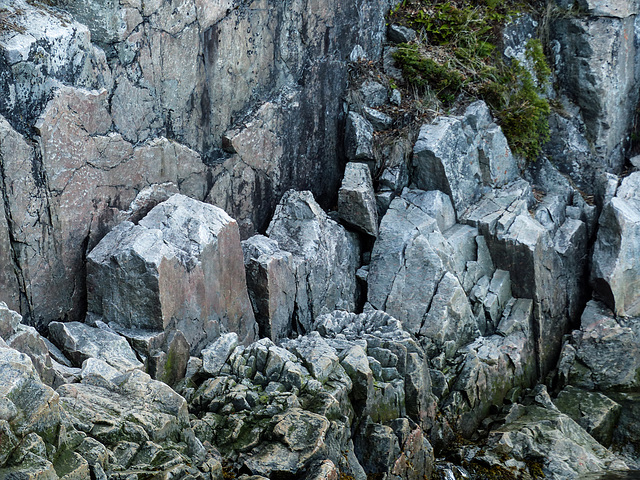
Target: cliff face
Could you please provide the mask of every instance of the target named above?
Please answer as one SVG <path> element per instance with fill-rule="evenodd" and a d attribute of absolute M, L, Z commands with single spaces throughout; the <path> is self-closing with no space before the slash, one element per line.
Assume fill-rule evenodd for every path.
<path fill-rule="evenodd" d="M 388 0 L 287 0 L 283 2 L 219 0 L 56 0 L 0 0 L 0 181 L 0 442 L 0 478 L 23 475 L 46 478 L 227 478 L 233 474 L 276 479 L 388 478 L 397 479 L 484 477 L 488 467 L 508 478 L 566 478 L 638 465 L 637 437 L 640 315 L 640 160 L 633 158 L 640 73 L 640 6 L 637 2 L 553 1 L 541 12 L 508 17 L 495 53 L 507 67 L 516 65 L 551 108 L 548 139 L 535 162 L 519 158 L 501 116 L 484 102 L 464 95 L 437 100 L 444 88 L 413 89 L 397 52 L 442 52 L 406 23 L 387 25 L 389 8 L 408 8 Z M 543 40 L 552 68 L 549 85 L 537 79 L 529 52 L 534 39 Z M 478 11 L 435 1 L 426 3 L 429 15 Z M 458 434 L 482 445 L 458 445 Z"/>
<path fill-rule="evenodd" d="M 262 2 L 81 2 L 61 2 L 56 9 L 34 2 L 3 2 L 0 113 L 4 116 L 2 152 L 5 216 L 2 295 L 13 308 L 22 310 L 32 324 L 42 326 L 57 318 L 79 319 L 85 310 L 84 257 L 103 235 L 121 219 L 116 218 L 145 187 L 172 181 L 183 194 L 221 206 L 239 221 L 243 237 L 264 229 L 281 195 L 289 188 L 310 189 L 328 206 L 334 199 L 340 177 L 342 97 L 347 81 L 347 59 L 357 44 L 373 59 L 380 55 L 387 3 L 293 2 L 275 6 Z"/>

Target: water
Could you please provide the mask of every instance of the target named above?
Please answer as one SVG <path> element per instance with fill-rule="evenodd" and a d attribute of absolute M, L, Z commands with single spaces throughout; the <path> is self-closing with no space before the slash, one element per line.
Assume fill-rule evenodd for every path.
<path fill-rule="evenodd" d="M 636 470 L 631 471 L 609 472 L 605 474 L 599 475 L 592 475 L 583 477 L 584 480 L 640 480 L 640 471 Z"/>

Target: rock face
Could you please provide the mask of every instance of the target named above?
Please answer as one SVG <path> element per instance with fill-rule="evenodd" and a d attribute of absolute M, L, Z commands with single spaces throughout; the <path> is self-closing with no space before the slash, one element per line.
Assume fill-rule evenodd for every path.
<path fill-rule="evenodd" d="M 373 186 L 372 180 L 369 168 L 366 164 L 358 163 L 348 163 L 345 170 L 345 173 L 341 187 L 338 193 L 338 212 L 341 219 L 348 224 L 361 231 L 371 236 L 376 237 L 378 232 L 378 218 Z"/>
<path fill-rule="evenodd" d="M 640 196 L 637 191 L 640 186 L 640 172 L 635 172 L 623 180 L 617 194 L 603 209 L 599 222 L 598 236 L 594 247 L 592 276 L 595 288 L 616 314 L 624 316 L 640 316 Z"/>
<path fill-rule="evenodd" d="M 564 90 L 580 108 L 589 140 L 594 144 L 598 162 L 607 169 L 619 172 L 624 162 L 624 139 L 633 119 L 633 106 L 638 102 L 638 94 L 635 85 L 639 78 L 636 32 L 637 2 L 617 2 L 581 1 L 576 5 L 589 16 L 558 15 L 551 26 L 556 54 L 556 68 Z M 571 9 L 575 4 L 562 0 L 556 2 L 561 9 Z"/>
<path fill-rule="evenodd" d="M 479 198 L 483 184 L 499 187 L 515 179 L 518 174 L 516 163 L 501 129 L 493 122 L 488 107 L 482 102 L 476 102 L 468 107 L 463 117 L 438 117 L 434 123 L 423 126 L 414 148 L 413 171 L 413 181 L 418 188 L 425 190 L 439 190 L 450 195 L 456 210 L 460 213 Z"/>
<path fill-rule="evenodd" d="M 180 329 L 191 346 L 192 353 L 197 353 L 210 341 L 225 331 L 237 331 L 242 342 L 251 342 L 258 333 L 247 293 L 243 259 L 237 223 L 219 208 L 179 195 L 174 196 L 155 207 L 136 225 L 130 222 L 124 222 L 107 235 L 88 256 L 88 308 L 91 313 L 101 316 L 105 322 L 118 324 L 124 327 L 159 331 Z"/>
<path fill-rule="evenodd" d="M 280 248 L 291 253 L 294 257 L 296 277 L 296 316 L 295 320 L 304 332 L 310 331 L 313 320 L 326 309 L 342 308 L 350 312 L 354 309 L 356 297 L 356 280 L 355 273 L 359 265 L 360 248 L 357 237 L 329 218 L 316 202 L 310 191 L 301 192 L 289 191 L 283 197 L 266 232 L 270 239 L 277 241 Z"/>
<path fill-rule="evenodd" d="M 81 320 L 85 311 L 83 257 L 120 219 L 118 211 L 125 211 L 138 192 L 151 185 L 172 181 L 183 194 L 221 206 L 239 220 L 243 237 L 265 228 L 281 194 L 291 187 L 312 189 L 330 204 L 341 176 L 338 161 L 341 100 L 347 81 L 346 59 L 356 44 L 368 56 L 379 55 L 385 30 L 383 2 L 335 8 L 331 0 L 321 2 L 293 1 L 272 11 L 261 4 L 236 6 L 231 1 L 209 6 L 198 0 L 187 0 L 174 9 L 170 1 L 150 4 L 64 0 L 56 3 L 56 8 L 23 0 L 3 3 L 3 28 L 0 34 L 0 104 L 5 217 L 0 222 L 1 265 L 0 280 L 1 296 L 34 326 L 43 326 L 55 319 Z M 273 134 L 286 126 L 291 135 L 279 137 Z M 222 137 L 232 138 L 225 152 Z M 354 29 L 354 19 L 366 29 Z M 238 122 L 249 114 L 251 121 Z"/>

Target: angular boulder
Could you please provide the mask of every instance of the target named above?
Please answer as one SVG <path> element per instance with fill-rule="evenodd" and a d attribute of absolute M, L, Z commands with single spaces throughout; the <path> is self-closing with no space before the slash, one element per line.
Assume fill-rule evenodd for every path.
<path fill-rule="evenodd" d="M 222 210 L 182 195 L 174 195 L 168 200 L 156 206 L 136 225 L 125 221 L 104 237 L 88 256 L 87 275 L 89 312 L 102 316 L 105 322 L 118 324 L 126 328 L 138 328 L 160 331 L 170 329 L 180 330 L 190 344 L 192 353 L 197 353 L 224 330 L 237 332 L 241 342 L 250 342 L 257 336 L 257 327 L 247 292 L 243 259 L 237 223 Z"/>
<path fill-rule="evenodd" d="M 376 203 L 372 180 L 370 170 L 366 164 L 349 162 L 346 167 L 343 181 L 338 193 L 338 214 L 343 221 L 361 231 L 375 238 L 378 232 L 378 219 Z"/>
<path fill-rule="evenodd" d="M 348 232 L 341 226 L 329 218 L 316 202 L 310 191 L 298 192 L 291 190 L 282 197 L 267 231 L 267 235 L 278 243 L 281 249 L 293 253 L 296 270 L 296 302 L 297 308 L 295 320 L 304 331 L 310 331 L 313 320 L 325 309 L 329 311 L 338 308 L 350 311 L 355 308 L 356 286 L 356 271 L 360 265 L 360 248 L 356 235 Z"/>
<path fill-rule="evenodd" d="M 593 254 L 592 278 L 596 289 L 603 299 L 614 311 L 618 316 L 640 316 L 640 193 L 640 172 L 635 172 L 623 180 L 615 197 L 605 205 L 599 220 L 599 228 Z"/>
<path fill-rule="evenodd" d="M 143 368 L 143 363 L 139 361 L 134 352 L 125 338 L 109 331 L 93 327 L 77 322 L 62 323 L 58 322 L 52 322 L 49 327 L 50 335 L 59 348 L 66 352 L 79 368 L 84 361 L 90 358 L 97 358 L 102 360 L 122 372 Z"/>
<path fill-rule="evenodd" d="M 295 307 L 296 283 L 295 268 L 292 254 L 281 249 L 276 241 L 260 235 L 255 235 L 242 243 L 249 295 L 258 325 L 261 337 L 267 337 L 277 343 L 288 337 L 292 331 L 292 319 Z"/>

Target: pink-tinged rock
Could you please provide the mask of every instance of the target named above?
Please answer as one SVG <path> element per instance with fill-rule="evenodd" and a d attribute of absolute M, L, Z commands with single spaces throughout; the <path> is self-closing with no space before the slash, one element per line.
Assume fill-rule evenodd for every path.
<path fill-rule="evenodd" d="M 193 355 L 225 331 L 237 332 L 241 342 L 249 343 L 257 337 L 257 328 L 247 291 L 242 251 L 237 223 L 222 210 L 182 195 L 174 195 L 168 200 L 156 206 L 136 225 L 130 222 L 124 222 L 114 229 L 92 250 L 87 259 L 88 310 L 102 316 L 106 323 L 114 322 L 126 328 L 139 328 L 151 330 L 177 329 L 181 331 L 190 345 Z"/>
<path fill-rule="evenodd" d="M 131 202 L 141 190 L 152 185 L 173 182 L 183 194 L 202 199 L 206 196 L 206 167 L 197 153 L 163 137 L 134 147 L 119 134 L 109 132 L 113 124 L 107 107 L 108 97 L 106 90 L 92 91 L 63 86 L 49 103 L 36 126 L 40 139 L 41 157 L 6 124 L 4 129 L 17 145 L 11 147 L 13 155 L 3 155 L 2 164 L 5 174 L 5 191 L 14 242 L 21 247 L 15 251 L 20 281 L 24 282 L 25 300 L 21 310 L 26 322 L 38 326 L 63 317 L 72 320 L 80 319 L 85 298 L 84 256 L 122 217 L 120 211 L 128 209 Z"/>

